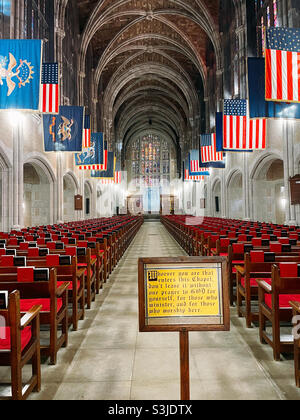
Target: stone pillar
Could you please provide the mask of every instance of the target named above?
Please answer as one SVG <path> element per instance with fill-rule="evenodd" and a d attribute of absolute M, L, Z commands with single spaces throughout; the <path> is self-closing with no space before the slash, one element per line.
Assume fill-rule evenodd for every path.
<path fill-rule="evenodd" d="M 216 111 L 220 113 L 223 109 L 223 95 L 224 97 L 223 90 L 223 79 L 224 69 L 219 69 L 216 71 L 217 89 L 217 107 Z"/>
<path fill-rule="evenodd" d="M 56 166 L 57 172 L 57 223 L 59 224 L 64 222 L 64 196 L 63 175 L 63 155 L 61 152 L 57 152 L 56 154 L 57 164 L 57 168 Z"/>
<path fill-rule="evenodd" d="M 291 201 L 290 184 L 289 179 L 295 175 L 294 158 L 294 122 L 287 120 L 283 120 L 283 136 L 282 134 L 283 142 L 283 151 L 284 173 L 284 184 L 285 188 L 286 208 L 286 218 L 285 223 L 288 225 L 297 225 L 296 216 L 296 207 L 291 205 Z"/>
<path fill-rule="evenodd" d="M 238 65 L 239 87 L 238 91 L 241 98 L 246 98 L 248 97 L 247 90 L 247 76 L 246 78 L 247 72 L 247 68 L 246 64 L 247 56 L 246 33 L 246 27 L 244 24 L 239 26 L 236 30 L 236 34 L 238 41 Z"/>
<path fill-rule="evenodd" d="M 84 106 L 84 80 L 86 76 L 86 74 L 82 71 L 80 71 L 78 75 L 79 90 L 78 93 L 78 104 L 81 104 L 81 106 Z"/>
<path fill-rule="evenodd" d="M 244 220 L 249 221 L 251 216 L 250 217 L 251 213 L 250 205 L 251 201 L 250 194 L 250 189 L 249 168 L 249 154 L 247 153 L 243 153 L 243 187 L 244 207 Z"/>
<path fill-rule="evenodd" d="M 220 191 L 221 195 L 220 205 L 221 209 L 221 217 L 224 218 L 228 218 L 228 207 L 227 202 L 228 204 L 228 197 L 227 199 L 228 193 L 226 189 L 226 181 L 225 170 L 221 170 L 221 187 Z"/>
<path fill-rule="evenodd" d="M 85 180 L 85 171 L 81 170 L 83 171 L 79 171 L 80 174 L 79 179 L 79 190 L 78 194 L 82 195 L 83 203 L 83 207 L 82 211 L 78 211 L 77 213 L 78 213 L 77 219 L 82 221 L 85 220 L 85 202 L 84 198 L 85 196 L 84 192 Z"/>
<path fill-rule="evenodd" d="M 95 132 L 97 132 L 100 130 L 100 126 L 98 129 L 97 124 L 97 108 L 98 100 L 97 98 L 93 98 L 92 102 L 93 106 L 92 115 L 92 127 Z"/>
<path fill-rule="evenodd" d="M 55 29 L 56 37 L 56 59 L 59 65 L 59 74 L 60 94 L 60 104 L 64 106 L 64 99 L 63 101 L 64 95 L 64 78 L 62 77 L 63 73 L 63 40 L 65 36 L 65 31 L 61 28 L 57 26 Z"/>
<path fill-rule="evenodd" d="M 24 202 L 23 191 L 24 187 L 23 166 L 23 140 L 22 136 L 23 128 L 23 117 L 17 116 L 16 119 L 18 122 L 14 124 L 13 129 L 13 229 L 18 230 L 23 229 L 24 221 Z"/>

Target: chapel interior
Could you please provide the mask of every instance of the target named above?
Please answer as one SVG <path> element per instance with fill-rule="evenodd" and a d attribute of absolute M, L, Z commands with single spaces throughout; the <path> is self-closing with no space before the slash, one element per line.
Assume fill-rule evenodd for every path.
<path fill-rule="evenodd" d="M 0 399 L 21 400 L 176 401 L 182 399 L 179 330 L 142 332 L 141 293 L 139 259 L 168 258 L 175 264 L 199 264 L 200 258 L 221 264 L 225 280 L 219 296 L 220 326 L 228 314 L 231 327 L 221 331 L 208 328 L 213 323 L 205 316 L 206 329 L 189 331 L 189 400 L 300 400 L 300 1 L 294 0 L 0 0 Z M 101 133 L 101 162 L 78 164 L 68 139 L 62 147 L 49 151 L 46 138 L 56 135 L 46 121 L 62 113 L 1 106 L 34 83 L 35 73 L 22 84 L 23 73 L 7 65 L 6 41 L 41 40 L 41 63 L 57 64 L 58 108 L 80 108 L 89 121 L 81 119 L 80 143 L 86 129 L 91 135 Z M 299 93 L 298 99 L 267 99 L 268 86 L 261 85 L 259 69 L 253 63 L 262 63 L 267 73 L 271 31 L 284 28 L 292 34 L 293 53 L 297 54 L 291 71 L 295 77 L 291 87 Z M 226 148 L 222 142 L 226 135 L 225 101 L 247 105 L 247 134 L 254 120 L 266 128 L 255 137 L 264 137 L 259 146 L 247 147 L 238 142 Z M 204 161 L 204 140 L 209 136 L 221 158 Z M 162 297 L 155 303 L 162 318 L 167 305 Z M 73 134 L 74 120 L 70 125 L 59 126 Z M 146 301 L 154 284 L 147 281 Z M 77 153 L 91 153 L 83 144 Z M 236 127 L 230 131 L 231 138 L 240 134 Z M 221 144 L 218 114 L 222 118 Z M 28 69 L 32 71 L 33 61 L 27 58 Z M 288 79 L 289 67 L 280 78 Z M 282 57 L 276 71 L 285 65 Z M 12 82 L 14 91 L 5 93 Z"/>

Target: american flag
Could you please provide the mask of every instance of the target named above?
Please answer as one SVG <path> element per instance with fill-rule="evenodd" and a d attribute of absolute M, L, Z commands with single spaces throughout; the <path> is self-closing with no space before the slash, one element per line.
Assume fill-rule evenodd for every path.
<path fill-rule="evenodd" d="M 249 149 L 256 150 L 262 150 L 266 149 L 267 127 L 267 120 L 265 119 L 250 119 L 252 120 L 248 120 L 247 141 L 247 143 L 249 147 Z"/>
<path fill-rule="evenodd" d="M 40 112 L 46 114 L 59 114 L 59 94 L 58 71 L 58 63 L 43 63 L 42 66 L 41 91 L 41 107 Z"/>
<path fill-rule="evenodd" d="M 102 185 L 108 185 L 113 184 L 115 183 L 113 179 L 108 178 L 104 178 L 100 180 L 100 181 Z"/>
<path fill-rule="evenodd" d="M 122 178 L 122 172 L 120 171 L 115 171 L 114 183 L 117 184 L 121 184 Z"/>
<path fill-rule="evenodd" d="M 214 133 L 212 134 L 205 134 L 200 136 L 201 154 L 201 159 L 202 163 L 215 162 L 219 162 L 223 161 L 224 157 L 224 156 L 223 152 L 217 152 L 216 138 L 216 134 Z"/>
<path fill-rule="evenodd" d="M 292 28 L 272 27 L 267 29 L 266 67 L 266 100 L 286 102 L 300 102 L 300 28 Z"/>
<path fill-rule="evenodd" d="M 223 133 L 223 148 L 226 150 L 247 150 L 247 100 L 224 100 Z"/>
<path fill-rule="evenodd" d="M 190 176 L 194 176 L 209 175 L 209 169 L 206 167 L 202 167 L 201 165 L 200 158 L 200 154 L 199 150 L 194 149 L 189 152 L 189 157 L 188 162 L 186 168 L 190 169 L 189 170 L 189 174 Z"/>
<path fill-rule="evenodd" d="M 199 151 L 197 150 L 192 150 L 189 155 L 190 163 L 190 172 L 193 173 L 199 173 L 200 171 L 199 153 Z"/>
<path fill-rule="evenodd" d="M 102 165 L 100 165 L 100 169 L 99 170 L 103 171 L 107 171 L 108 165 L 108 153 L 107 146 L 108 148 L 107 141 L 104 141 L 104 152 L 103 150 L 104 161 Z"/>
<path fill-rule="evenodd" d="M 82 165 L 78 166 L 79 170 L 88 170 L 99 171 L 103 169 L 101 169 L 102 165 L 97 164 L 95 165 Z"/>
<path fill-rule="evenodd" d="M 90 148 L 91 146 L 91 124 L 90 115 L 85 115 L 84 121 L 83 138 L 83 148 Z"/>
<path fill-rule="evenodd" d="M 203 181 L 205 179 L 204 175 L 200 176 L 192 176 L 189 174 L 189 170 L 187 168 L 185 171 L 185 181 Z"/>

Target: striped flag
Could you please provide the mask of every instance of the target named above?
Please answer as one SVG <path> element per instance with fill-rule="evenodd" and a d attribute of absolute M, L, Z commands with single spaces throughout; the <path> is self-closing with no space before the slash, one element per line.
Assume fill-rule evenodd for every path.
<path fill-rule="evenodd" d="M 122 175 L 121 171 L 116 171 L 115 174 L 114 183 L 117 184 L 121 184 L 122 179 Z"/>
<path fill-rule="evenodd" d="M 224 156 L 223 152 L 217 152 L 216 138 L 216 134 L 214 133 L 212 134 L 205 134 L 200 136 L 201 158 L 202 163 L 215 162 L 219 162 L 223 161 L 224 157 Z"/>
<path fill-rule="evenodd" d="M 106 178 L 102 179 L 100 181 L 102 185 L 108 185 L 116 183 L 114 181 L 114 180 Z"/>
<path fill-rule="evenodd" d="M 243 151 L 248 150 L 247 145 L 247 100 L 224 100 L 223 128 L 223 146 L 224 150 L 241 150 Z"/>
<path fill-rule="evenodd" d="M 267 31 L 266 64 L 266 100 L 284 102 L 300 102 L 300 28 L 269 27 Z"/>
<path fill-rule="evenodd" d="M 247 144 L 248 142 L 249 149 L 256 150 L 262 150 L 266 149 L 267 126 L 267 120 L 265 119 L 250 119 L 252 120 L 248 120 L 248 125 Z"/>
<path fill-rule="evenodd" d="M 42 66 L 41 89 L 41 107 L 40 112 L 46 114 L 59 114 L 59 94 L 58 71 L 58 63 L 43 63 Z"/>
<path fill-rule="evenodd" d="M 200 181 L 204 181 L 205 178 L 204 175 L 200 176 L 192 176 L 189 174 L 189 170 L 187 168 L 185 171 L 185 181 L 194 181 L 198 182 Z"/>
<path fill-rule="evenodd" d="M 107 171 L 108 165 L 108 148 L 107 141 L 104 141 L 104 148 L 103 155 L 104 161 L 102 165 L 100 165 L 100 169 L 98 170 L 103 171 Z"/>
<path fill-rule="evenodd" d="M 199 154 L 198 150 L 192 150 L 190 153 L 189 157 L 190 161 L 190 173 L 199 173 L 200 171 L 200 167 Z"/>
<path fill-rule="evenodd" d="M 85 115 L 84 121 L 83 140 L 83 148 L 86 149 L 91 147 L 91 126 L 90 115 Z"/>
<path fill-rule="evenodd" d="M 199 150 L 191 150 L 189 154 L 188 162 L 187 163 L 186 168 L 188 168 L 190 176 L 194 176 L 209 175 L 209 168 L 201 166 L 200 158 L 200 154 Z"/>

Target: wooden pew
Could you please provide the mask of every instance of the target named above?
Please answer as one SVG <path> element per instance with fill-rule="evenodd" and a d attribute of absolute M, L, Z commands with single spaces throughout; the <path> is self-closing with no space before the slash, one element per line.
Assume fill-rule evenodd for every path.
<path fill-rule="evenodd" d="M 20 295 L 18 291 L 13 291 L 9 296 L 8 309 L 0 310 L 0 319 L 5 321 L 6 326 L 1 329 L 3 334 L 0 338 L 0 366 L 10 366 L 11 370 L 11 386 L 12 392 L 11 397 L 0 397 L 0 399 L 25 400 L 31 392 L 39 392 L 41 388 L 40 346 L 40 331 L 39 316 L 40 306 L 34 306 L 22 316 L 20 310 Z M 32 376 L 23 387 L 22 381 L 22 369 L 30 360 L 32 365 Z"/>
<path fill-rule="evenodd" d="M 236 303 L 238 315 L 240 317 L 244 316 L 246 319 L 246 324 L 247 328 L 251 328 L 252 322 L 258 321 L 258 308 L 256 311 L 253 307 L 253 302 L 258 300 L 258 288 L 256 280 L 257 278 L 264 279 L 270 283 L 271 281 L 271 277 L 272 267 L 274 263 L 285 262 L 291 262 L 300 263 L 300 256 L 291 256 L 289 253 L 277 254 L 270 252 L 266 252 L 259 250 L 255 250 L 245 254 L 245 261 L 243 267 L 239 266 L 236 266 L 236 282 L 237 286 L 236 291 L 237 295 L 237 299 Z M 243 301 L 245 302 L 245 307 L 241 306 Z"/>
<path fill-rule="evenodd" d="M 61 347 L 67 347 L 68 341 L 68 291 L 69 281 L 57 287 L 57 279 L 56 270 L 53 268 L 49 270 L 49 277 L 41 280 L 34 279 L 34 270 L 30 267 L 21 268 L 15 267 L 13 271 L 10 267 L 9 272 L 5 272 L 5 267 L 1 267 L 0 274 L 0 290 L 6 290 L 10 292 L 17 290 L 20 292 L 20 304 L 21 312 L 26 312 L 32 306 L 37 305 L 41 305 L 40 316 L 40 325 L 49 325 L 50 340 L 49 344 L 40 345 L 41 354 L 50 357 L 50 364 L 55 366 L 57 359 L 57 353 Z M 27 269 L 33 272 L 28 275 L 22 270 Z M 61 333 L 59 337 L 59 326 L 61 326 Z"/>
<path fill-rule="evenodd" d="M 274 360 L 279 361 L 281 353 L 294 351 L 293 335 L 288 335 L 281 336 L 280 331 L 282 321 L 291 323 L 292 317 L 292 309 L 288 301 L 300 301 L 300 279 L 297 263 L 281 263 L 278 265 L 273 265 L 272 270 L 271 285 L 263 280 L 257 280 L 258 286 L 259 308 L 259 334 L 261 343 L 267 343 L 272 347 L 273 351 Z M 271 322 L 272 334 L 268 334 L 267 329 L 267 321 Z"/>
<path fill-rule="evenodd" d="M 300 388 L 300 336 L 298 336 L 300 333 L 300 302 L 294 301 L 290 301 L 290 304 L 293 310 L 293 315 L 299 317 L 297 322 L 295 318 L 294 325 L 297 330 L 296 332 L 297 338 L 295 335 L 294 338 L 294 346 L 295 376 L 296 386 Z"/>
<path fill-rule="evenodd" d="M 62 255 L 57 257 L 63 258 L 68 257 L 71 259 L 71 264 L 64 265 L 60 265 L 58 261 L 51 260 L 51 257 L 55 257 L 55 255 L 51 255 L 44 257 L 27 258 L 27 266 L 41 267 L 56 268 L 58 287 L 65 282 L 70 282 L 70 285 L 68 289 L 69 302 L 72 306 L 72 313 L 69 319 L 69 325 L 72 325 L 75 332 L 78 328 L 78 324 L 79 320 L 83 320 L 85 315 L 85 268 L 78 268 L 77 259 L 75 256 L 71 257 Z"/>

